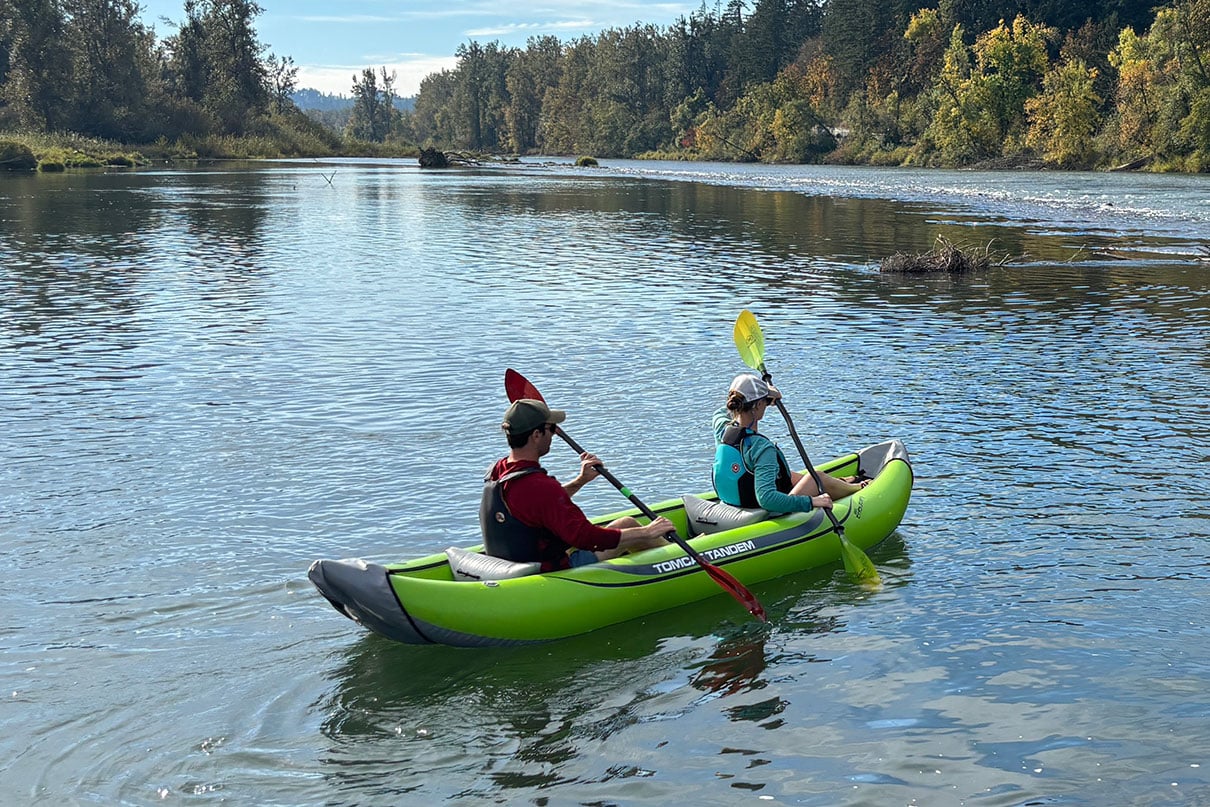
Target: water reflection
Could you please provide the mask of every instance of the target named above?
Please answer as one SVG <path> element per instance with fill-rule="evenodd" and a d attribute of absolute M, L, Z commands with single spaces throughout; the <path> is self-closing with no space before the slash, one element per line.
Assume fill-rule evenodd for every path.
<path fill-rule="evenodd" d="M 766 668 L 766 639 L 765 635 L 751 636 L 746 635 L 723 641 L 690 680 L 692 685 L 708 693 L 724 696 L 764 688 L 766 683 L 761 676 Z"/>
<path fill-rule="evenodd" d="M 79 347 L 100 347 L 108 342 L 116 349 L 129 349 L 147 340 L 148 319 L 140 315 L 149 308 L 158 317 L 188 321 L 195 305 L 250 314 L 248 277 L 264 268 L 260 259 L 265 216 L 264 174 L 135 174 L 87 172 L 48 178 L 25 193 L 0 194 L 0 217 L 6 220 L 6 231 L 0 239 L 0 251 L 6 258 L 0 285 L 8 315 L 0 323 L 0 335 L 11 329 L 28 336 L 43 336 L 44 340 L 16 344 L 69 351 Z"/>
<path fill-rule="evenodd" d="M 404 648 L 370 636 L 358 641 L 337 673 L 338 688 L 329 701 L 319 706 L 328 713 L 322 728 L 333 744 L 326 766 L 336 786 L 364 788 L 368 780 L 416 782 L 427 791 L 461 797 L 488 797 L 501 791 L 523 790 L 582 780 L 600 781 L 640 774 L 614 764 L 603 769 L 583 757 L 580 747 L 606 741 L 643 719 L 644 704 L 695 652 L 693 639 L 676 647 L 660 647 L 664 632 L 639 625 L 639 630 L 609 631 L 549 645 L 468 653 L 446 648 Z"/>
<path fill-rule="evenodd" d="M 559 786 L 598 786 L 608 782 L 666 776 L 671 758 L 600 759 L 591 749 L 665 732 L 664 725 L 709 727 L 716 713 L 732 723 L 752 723 L 769 732 L 781 728 L 796 696 L 786 682 L 825 660 L 809 650 L 815 637 L 848 629 L 842 612 L 834 608 L 836 596 L 862 598 L 869 593 L 848 582 L 840 566 L 767 582 L 755 589 L 772 616 L 769 624 L 754 623 L 730 598 L 720 597 L 572 639 L 541 645 L 469 652 L 450 648 L 401 646 L 366 634 L 340 655 L 341 661 L 332 673 L 333 689 L 316 707 L 324 716 L 321 730 L 331 743 L 324 767 L 336 787 L 364 792 L 411 784 L 429 794 L 485 799 Z M 907 563 L 898 540 L 874 558 L 891 568 Z M 735 787 L 760 788 L 752 773 L 725 774 Z M 725 758 L 737 753 L 728 740 L 716 749 Z M 749 770 L 765 764 L 748 760 Z"/>

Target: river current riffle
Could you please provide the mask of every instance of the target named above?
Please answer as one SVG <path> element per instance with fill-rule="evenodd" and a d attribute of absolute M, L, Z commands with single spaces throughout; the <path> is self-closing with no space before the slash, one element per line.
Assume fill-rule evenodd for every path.
<path fill-rule="evenodd" d="M 640 804 L 1184 805 L 1210 802 L 1210 637 L 1207 630 L 1210 432 L 1210 182 L 1199 176 L 959 172 L 618 162 L 593 171 L 555 162 L 424 173 L 406 161 L 243 163 L 0 178 L 0 537 L 9 580 L 1 595 L 0 801 L 7 804 Z M 913 455 L 917 487 L 901 529 L 871 554 L 886 584 L 874 592 L 852 585 L 838 566 L 755 586 L 772 619 L 760 627 L 726 596 L 562 642 L 478 651 L 398 645 L 368 634 L 327 606 L 305 579 L 312 559 L 358 556 L 381 563 L 474 543 L 482 472 L 502 452 L 503 371 L 515 367 L 570 416 L 565 427 L 645 501 L 709 488 L 710 415 L 741 365 L 730 330 L 743 307 L 760 318 L 769 367 L 815 460 L 897 436 Z M 1004 264 L 966 275 L 883 275 L 881 257 L 930 249 L 939 236 L 1004 257 Z M 602 481 L 576 497 L 590 513 L 626 504 Z M 562 479 L 575 473 L 575 457 L 556 448 L 547 465 Z M 786 427 L 770 417 L 766 431 L 790 449 Z"/>

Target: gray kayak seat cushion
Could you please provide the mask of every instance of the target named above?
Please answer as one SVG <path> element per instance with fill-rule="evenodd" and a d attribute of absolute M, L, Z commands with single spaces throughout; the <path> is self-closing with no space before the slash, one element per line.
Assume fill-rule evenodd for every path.
<path fill-rule="evenodd" d="M 445 550 L 455 581 L 482 581 L 511 579 L 536 574 L 540 568 L 540 562 L 519 563 L 496 557 L 460 549 L 454 547 L 450 547 Z"/>
<path fill-rule="evenodd" d="M 696 496 L 688 495 L 682 497 L 691 536 L 715 533 L 759 522 L 768 519 L 770 515 L 769 511 L 759 508 L 741 508 L 718 501 L 705 500 Z"/>

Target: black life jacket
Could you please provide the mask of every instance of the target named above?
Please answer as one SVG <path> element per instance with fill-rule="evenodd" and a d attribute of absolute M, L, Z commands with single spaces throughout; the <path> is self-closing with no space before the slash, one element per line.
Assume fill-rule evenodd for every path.
<path fill-rule="evenodd" d="M 485 476 L 480 511 L 480 522 L 486 554 L 515 562 L 528 562 L 540 560 L 539 539 L 545 536 L 555 540 L 553 533 L 526 525 L 516 518 L 508 508 L 503 496 L 505 483 L 532 473 L 547 473 L 542 467 L 528 467 L 511 472 L 498 479 L 492 479 L 493 465 Z"/>

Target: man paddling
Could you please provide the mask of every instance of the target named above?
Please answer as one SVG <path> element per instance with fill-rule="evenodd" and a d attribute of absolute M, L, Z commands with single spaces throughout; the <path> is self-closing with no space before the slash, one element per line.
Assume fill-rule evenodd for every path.
<path fill-rule="evenodd" d="M 517 562 L 539 561 L 543 572 L 600 562 L 629 552 L 667 544 L 664 536 L 675 529 L 671 522 L 661 516 L 645 526 L 632 517 L 621 517 L 603 527 L 592 524 L 571 497 L 599 474 L 595 467 L 601 460 L 589 452 L 581 455 L 580 475 L 563 486 L 541 467 L 539 460 L 549 452 L 558 425 L 567 417 L 563 410 L 551 410 L 541 400 L 522 398 L 511 403 L 502 423 L 511 452 L 492 466 L 486 477 L 480 516 L 486 554 Z"/>

